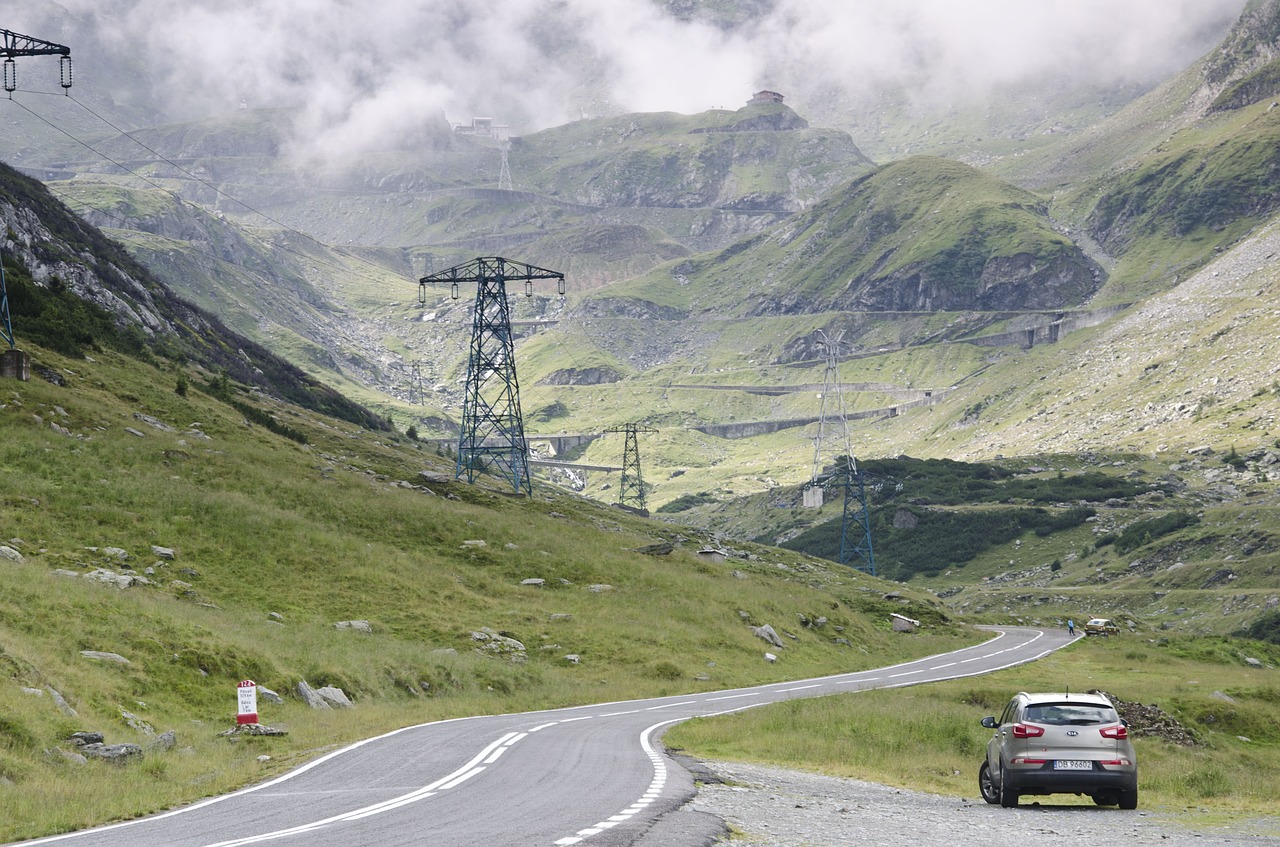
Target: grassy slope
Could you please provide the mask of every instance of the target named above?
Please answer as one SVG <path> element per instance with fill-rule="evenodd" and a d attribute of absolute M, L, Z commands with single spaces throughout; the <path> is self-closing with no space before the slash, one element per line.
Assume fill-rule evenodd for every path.
<path fill-rule="evenodd" d="M 1280 778 L 1280 757 L 1273 755 L 1280 742 L 1280 688 L 1273 670 L 1250 670 L 1241 657 L 1258 657 L 1274 668 L 1280 649 L 1255 642 L 1141 638 L 1124 635 L 1104 640 L 1086 639 L 1039 662 L 978 678 L 892 691 L 867 692 L 786 703 L 723 718 L 701 719 L 676 726 L 664 736 L 667 743 L 701 758 L 748 759 L 978 800 L 977 772 L 990 731 L 978 726 L 982 715 L 998 715 L 1013 692 L 1103 689 L 1123 701 L 1158 705 L 1193 732 L 1203 746 L 1181 747 L 1150 735 L 1136 734 L 1135 745 L 1139 762 L 1140 807 L 1147 814 L 1201 828 L 1263 816 L 1249 823 L 1274 836 L 1276 829 L 1275 779 Z M 1089 799 L 1054 794 L 1041 803 L 1094 805 Z"/>
<path fill-rule="evenodd" d="M 1280 206 L 1275 187 L 1280 165 L 1280 113 L 1265 102 L 1241 110 L 1213 115 L 1171 137 L 1131 167 L 1086 190 L 1094 203 L 1085 225 L 1109 253 L 1121 257 L 1113 270 L 1113 279 L 1100 299 L 1125 303 L 1167 287 L 1168 281 L 1202 265 L 1214 252 L 1232 244 L 1255 229 Z"/>
<path fill-rule="evenodd" d="M 437 496 L 403 485 L 444 461 L 396 436 L 360 431 L 257 396 L 246 398 L 310 440 L 305 446 L 245 422 L 240 413 L 196 389 L 207 377 L 193 372 L 185 398 L 175 391 L 178 375 L 102 352 L 78 362 L 28 347 L 38 365 L 63 372 L 69 385 L 7 382 L 0 399 L 6 490 L 0 509 L 4 537 L 25 559 L 0 566 L 0 715 L 0 772 L 9 782 L 0 839 L 28 838 L 180 803 L 273 773 L 337 743 L 395 726 L 457 715 L 732 686 L 870 666 L 973 639 L 946 625 L 919 639 L 894 639 L 886 626 L 891 609 L 939 622 L 937 601 L 891 603 L 879 582 L 790 553 L 748 546 L 753 557 L 713 566 L 682 550 L 660 559 L 629 552 L 674 532 L 597 504 L 543 490 L 530 501 L 478 486 L 436 485 Z M 77 729 L 103 730 L 109 743 L 149 740 L 125 723 L 126 710 L 160 731 L 177 729 L 180 752 L 150 752 L 141 766 L 107 770 L 43 755 Z M 287 695 L 284 707 L 263 706 L 264 721 L 290 728 L 288 737 L 233 745 L 214 736 L 231 723 L 235 683 L 246 676 Z M 513 634 L 530 648 L 526 665 L 480 658 L 471 651 L 470 632 L 487 626 Z M 288 693 L 302 680 L 342 687 L 358 704 L 352 712 L 313 713 Z M 123 591 L 55 572 L 124 567 L 102 547 L 128 550 L 132 572 L 152 581 Z M 741 613 L 796 634 L 776 665 L 767 664 Z M 856 647 L 796 625 L 801 615 L 828 617 Z M 22 692 L 48 686 L 60 691 L 80 715 L 64 717 L 49 698 Z M 80 650 L 108 650 L 128 657 L 129 665 L 90 662 Z M 371 620 L 372 635 L 334 629 L 335 621 Z M 178 558 L 168 563 L 150 552 L 151 544 L 174 548 Z M 166 422 L 177 431 L 157 430 L 134 413 Z M 548 580 L 544 589 L 520 585 L 531 576 Z"/>
<path fill-rule="evenodd" d="M 1036 196 L 965 165 L 927 157 L 915 157 L 888 165 L 844 187 L 809 211 L 763 234 L 716 253 L 694 257 L 678 275 L 663 267 L 641 278 L 597 292 L 594 297 L 646 300 L 663 306 L 703 314 L 785 314 L 857 307 L 866 302 L 873 309 L 916 309 L 914 304 L 897 305 L 881 288 L 898 277 L 919 274 L 919 286 L 937 290 L 938 307 L 978 300 L 979 278 L 990 262 L 1027 254 L 1041 265 L 1073 260 L 1079 253 L 1070 240 L 1054 232 L 1042 201 Z M 1020 303 L 1009 303 L 1008 308 L 1024 308 Z"/>

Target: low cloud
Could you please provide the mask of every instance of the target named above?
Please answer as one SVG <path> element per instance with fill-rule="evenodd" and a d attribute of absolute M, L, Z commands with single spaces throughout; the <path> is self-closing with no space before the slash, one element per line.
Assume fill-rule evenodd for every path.
<path fill-rule="evenodd" d="M 97 0 L 34 0 L 7 14 L 7 27 L 56 41 L 29 28 L 73 21 L 73 57 L 104 50 L 116 56 L 115 68 L 135 70 L 125 78 L 87 81 L 108 92 L 142 84 L 171 120 L 223 113 L 240 105 L 294 109 L 299 152 L 348 156 L 396 146 L 431 122 L 468 122 L 473 115 L 490 116 L 525 133 L 588 115 L 627 111 L 696 111 L 738 107 L 759 87 L 781 90 L 803 110 L 806 93 L 840 88 L 849 100 L 869 99 L 888 88 L 918 97 L 976 96 L 1027 80 L 1054 78 L 1066 85 L 1153 84 L 1191 63 L 1214 44 L 1243 8 L 1243 0 L 784 0 L 751 4 L 766 11 L 731 23 L 713 22 L 696 12 L 678 19 L 651 0 L 299 0 L 122 0 L 104 5 Z"/>

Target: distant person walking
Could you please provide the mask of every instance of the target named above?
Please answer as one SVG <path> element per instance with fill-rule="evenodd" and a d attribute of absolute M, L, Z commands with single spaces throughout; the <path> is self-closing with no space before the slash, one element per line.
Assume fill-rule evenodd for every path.
<path fill-rule="evenodd" d="M 1069 634 L 1070 635 L 1074 636 L 1075 632 L 1075 626 L 1074 621 L 1069 619 L 1067 623 L 1067 626 Z"/>

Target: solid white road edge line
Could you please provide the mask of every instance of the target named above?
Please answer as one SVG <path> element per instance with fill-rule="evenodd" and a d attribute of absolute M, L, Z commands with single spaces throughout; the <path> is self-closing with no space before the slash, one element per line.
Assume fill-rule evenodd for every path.
<path fill-rule="evenodd" d="M 578 831 L 575 835 L 559 839 L 553 843 L 558 847 L 567 847 L 578 844 L 587 838 L 613 826 L 626 821 L 645 809 L 660 794 L 667 780 L 667 766 L 662 754 L 655 749 L 651 739 L 655 730 L 666 725 L 681 722 L 685 718 L 679 718 L 660 722 L 645 729 L 640 736 L 641 747 L 654 766 L 654 775 L 648 788 L 639 800 L 629 806 L 619 813 L 611 816 L 605 820 Z"/>

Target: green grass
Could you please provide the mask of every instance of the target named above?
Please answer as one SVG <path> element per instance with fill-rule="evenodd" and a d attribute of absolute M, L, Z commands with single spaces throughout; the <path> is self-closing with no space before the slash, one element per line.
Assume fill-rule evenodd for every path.
<path fill-rule="evenodd" d="M 1274 670 L 1249 670 L 1239 657 L 1257 656 L 1273 667 L 1280 655 L 1274 645 L 1232 640 L 1121 638 L 1086 639 L 1035 663 L 981 677 L 886 691 L 872 691 L 772 705 L 730 716 L 695 720 L 675 726 L 665 736 L 665 743 L 696 757 L 760 762 L 873 781 L 957 797 L 977 797 L 977 771 L 991 733 L 978 725 L 982 716 L 997 715 L 1014 692 L 1103 689 L 1122 701 L 1159 706 L 1194 733 L 1200 746 L 1182 747 L 1152 736 L 1135 736 L 1140 776 L 1140 807 L 1158 814 L 1193 806 L 1214 815 L 1274 815 L 1279 811 L 1273 787 L 1279 775 L 1280 684 L 1273 678 Z M 1051 802 L 1079 802 L 1070 797 L 1054 795 Z"/>
<path fill-rule="evenodd" d="M 178 373 L 104 350 L 74 361 L 25 343 L 36 364 L 64 374 L 64 388 L 36 379 L 0 384 L 0 461 L 7 482 L 0 503 L 0 538 L 24 557 L 0 566 L 0 771 L 8 781 L 0 841 L 28 838 L 157 810 L 263 778 L 339 744 L 399 726 L 456 716 L 723 688 L 830 673 L 933 652 L 975 640 L 965 628 L 946 623 L 938 601 L 909 590 L 907 606 L 884 600 L 885 583 L 801 555 L 750 544 L 724 565 L 702 562 L 688 549 L 711 541 L 695 530 L 644 521 L 615 509 L 540 486 L 532 499 L 504 495 L 502 484 L 418 486 L 420 469 L 450 472 L 447 460 L 397 434 L 360 429 L 232 386 L 233 399 L 261 411 L 252 416 L 205 391 L 212 375 L 188 369 L 186 395 L 176 393 Z M 109 743 L 149 741 L 125 724 L 126 710 L 161 732 L 176 729 L 179 745 L 121 770 L 45 756 L 78 729 L 103 731 Z M 236 682 L 249 677 L 287 697 L 284 706 L 262 705 L 263 721 L 289 729 L 288 737 L 231 742 L 216 736 L 233 723 Z M 515 664 L 474 654 L 470 633 L 485 626 L 511 634 L 528 646 L 528 662 Z M 344 688 L 358 708 L 342 713 L 313 713 L 291 693 L 301 681 Z M 764 646 L 739 613 L 797 634 L 775 665 L 763 661 Z M 937 623 L 927 637 L 902 641 L 887 631 L 888 612 L 901 608 Z M 119 591 L 82 577 L 98 566 L 143 577 L 151 583 Z M 801 616 L 828 616 L 858 646 L 850 647 L 798 624 Z M 690 540 L 667 557 L 644 556 L 633 549 L 682 535 Z M 65 717 L 50 698 L 21 691 L 48 687 L 62 693 L 79 717 Z M 93 663 L 79 654 L 86 649 L 120 653 L 130 664 Z M 260 424 L 262 413 L 306 439 L 303 444 Z M 336 630 L 334 622 L 370 620 L 372 634 Z M 176 550 L 173 562 L 152 554 L 152 544 Z M 129 552 L 124 563 L 103 551 L 109 546 Z M 174 429 L 157 429 L 135 415 L 153 417 Z M 531 576 L 547 580 L 541 589 L 520 584 Z"/>

